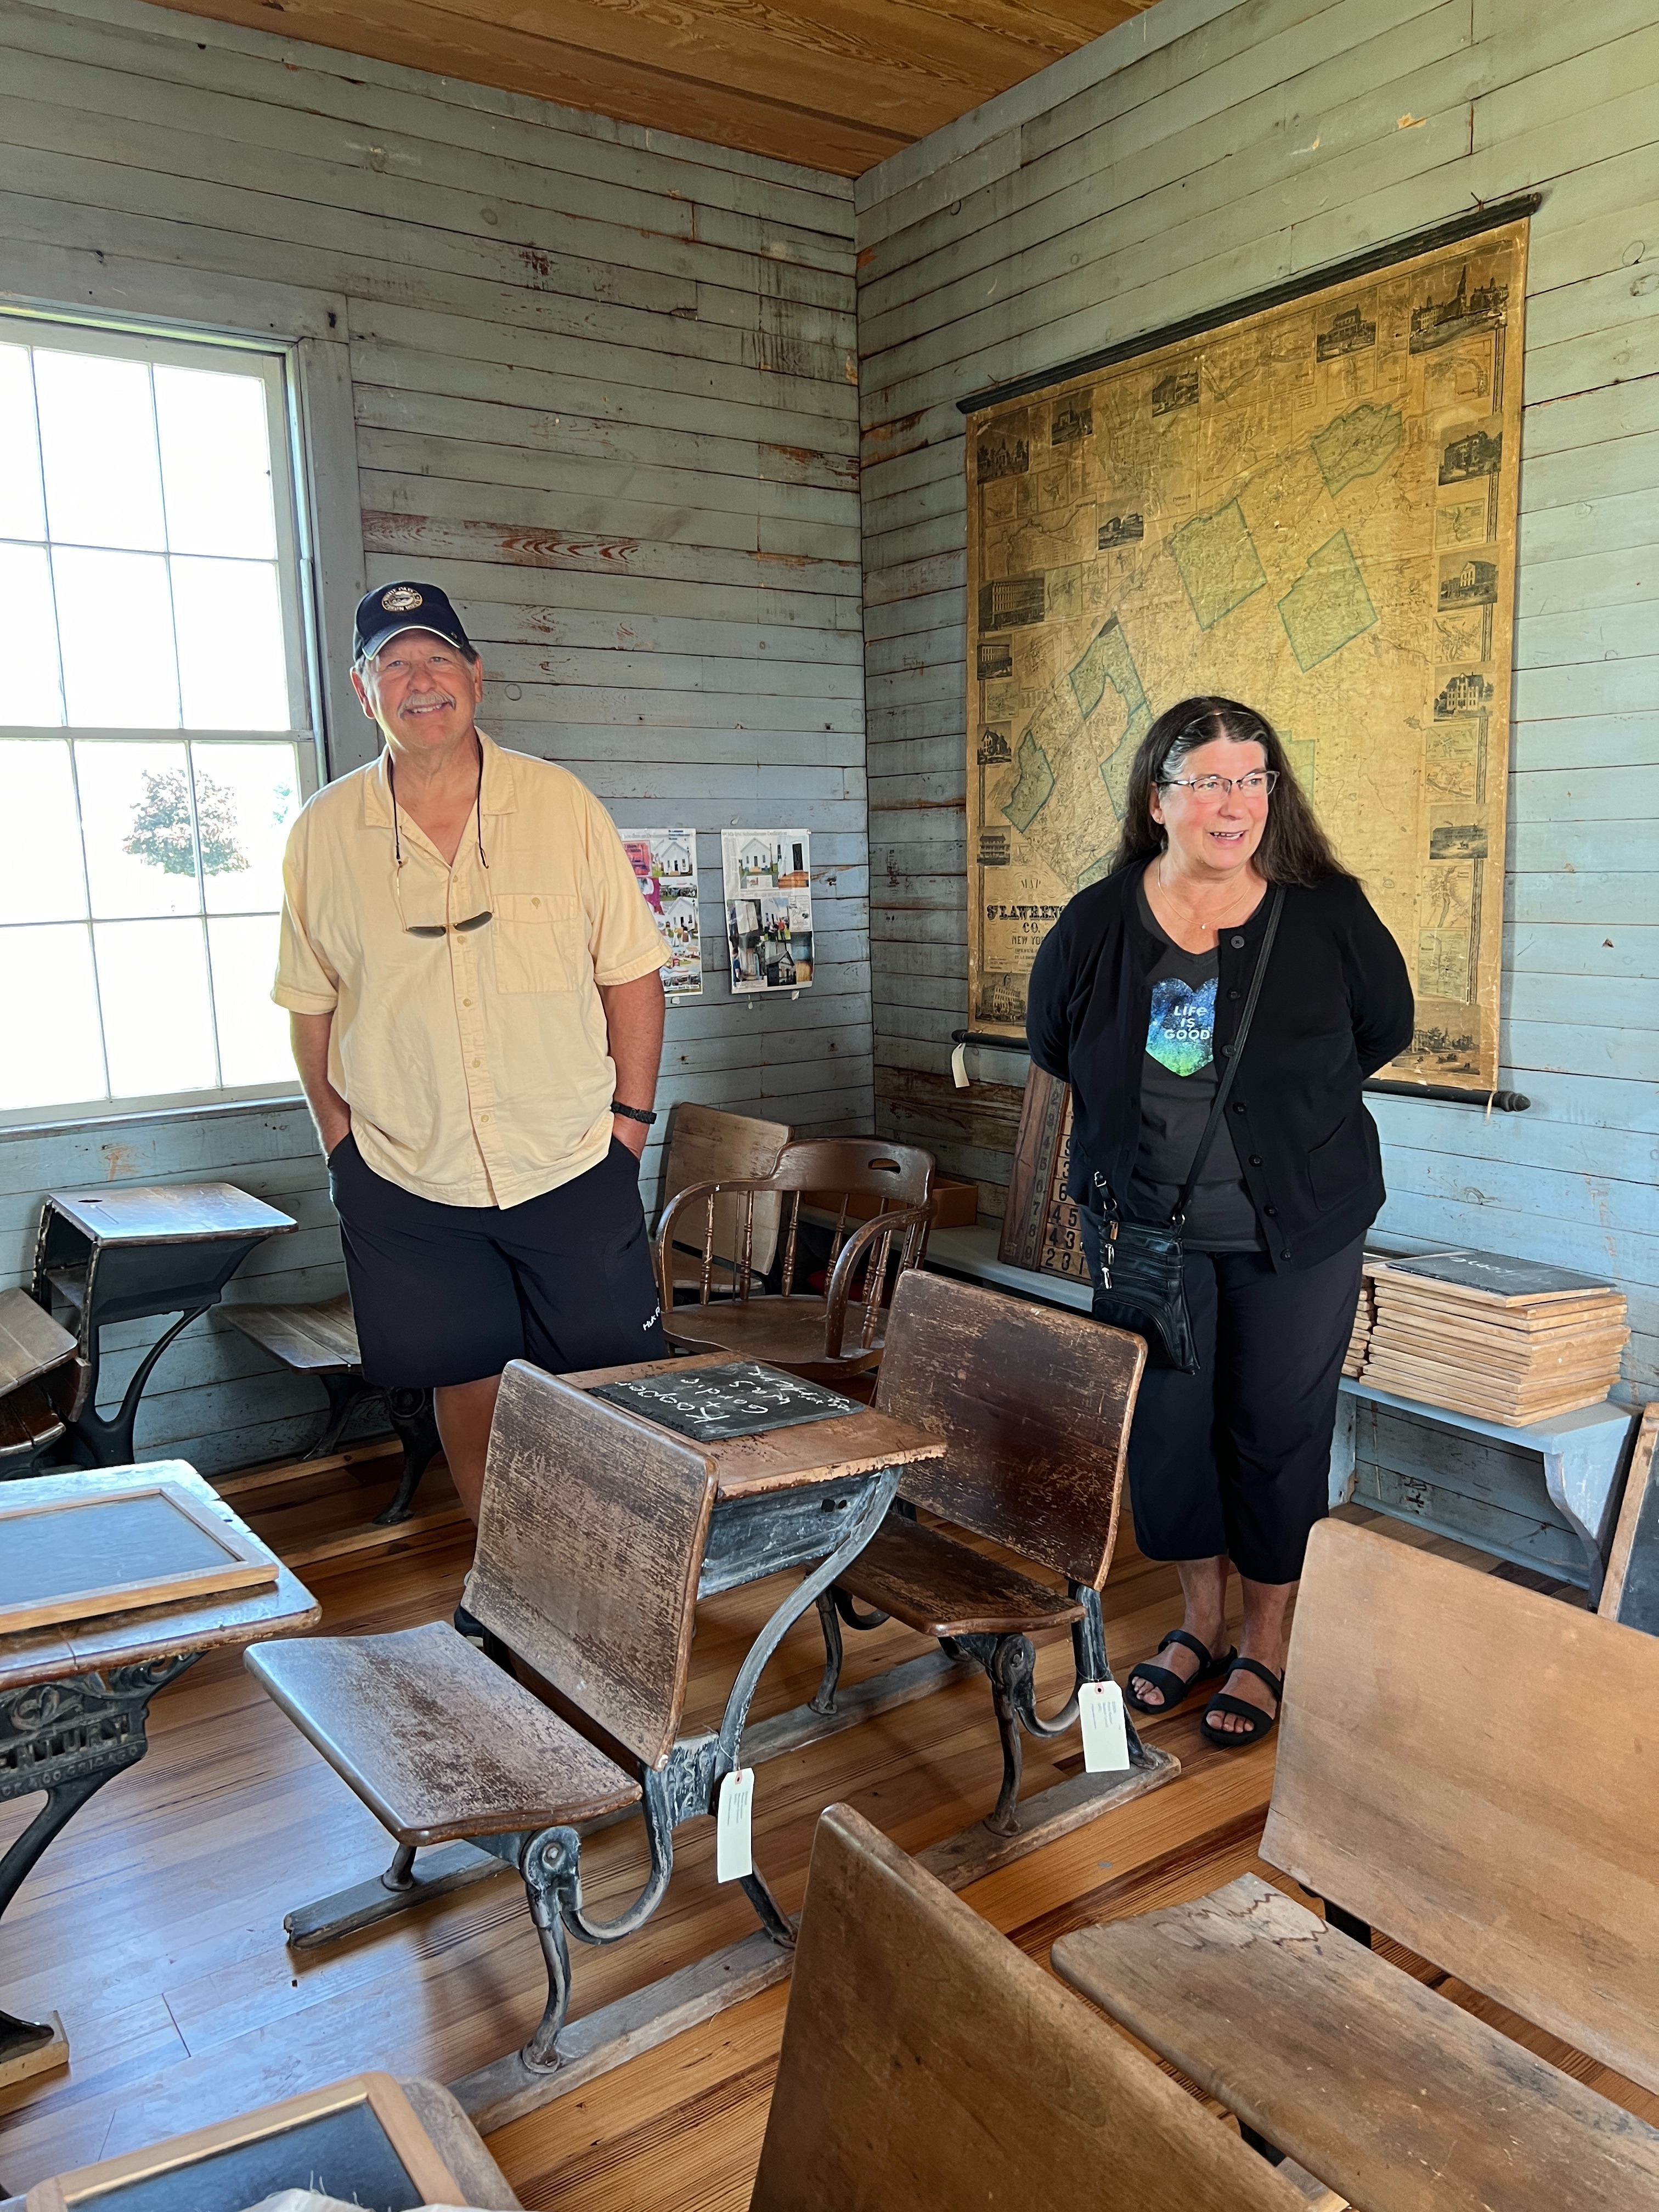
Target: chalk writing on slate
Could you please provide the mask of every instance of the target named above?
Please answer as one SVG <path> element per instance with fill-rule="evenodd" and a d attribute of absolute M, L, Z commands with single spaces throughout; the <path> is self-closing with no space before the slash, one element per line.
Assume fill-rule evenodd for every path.
<path fill-rule="evenodd" d="M 714 1443 L 772 1430 L 848 1416 L 864 1410 L 857 1402 L 812 1383 L 750 1360 L 718 1367 L 696 1369 L 594 1386 L 592 1394 L 699 1443 Z"/>

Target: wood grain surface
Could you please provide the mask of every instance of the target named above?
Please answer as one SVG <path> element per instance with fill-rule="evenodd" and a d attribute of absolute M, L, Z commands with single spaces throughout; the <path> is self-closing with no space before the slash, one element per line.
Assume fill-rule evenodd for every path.
<path fill-rule="evenodd" d="M 906 1476 L 902 1494 L 944 1518 L 1081 1583 L 1103 1584 L 1112 1557 L 1129 1425 L 1146 1355 L 1143 1340 L 1054 1308 L 1029 1304 L 934 1274 L 912 1271 L 897 1285 L 877 1398 L 878 1409 L 947 1437 L 945 1458 Z"/>
<path fill-rule="evenodd" d="M 0 1394 L 8 1393 L 75 1358 L 76 1341 L 22 1289 L 0 1291 Z"/>
<path fill-rule="evenodd" d="M 346 1370 L 359 1364 L 360 1350 L 349 1292 L 316 1304 L 279 1306 L 232 1303 L 223 1306 L 223 1320 L 295 1372 L 323 1374 Z"/>
<path fill-rule="evenodd" d="M 821 1818 L 815 1843 L 777 2079 L 752 2202 L 756 2212 L 912 2212 L 914 2208 L 1078 2202 L 1129 2212 L 1288 2212 L 1302 2202 L 1273 2170 L 1200 2110 L 1169 2079 L 850 1808 L 832 1805 Z"/>
<path fill-rule="evenodd" d="M 289 1232 L 297 1226 L 293 1218 L 227 1182 L 154 1186 L 122 1186 L 98 1192 L 51 1192 L 47 1203 L 83 1233 L 94 1247 L 118 1243 L 186 1243 Z"/>
<path fill-rule="evenodd" d="M 699 0 L 669 20 L 644 7 L 562 0 L 558 10 L 527 14 L 501 0 L 392 6 L 383 0 L 349 11 L 334 0 L 282 0 L 288 35 L 550 100 L 639 124 L 852 176 L 1129 17 L 1150 0 L 1043 0 L 1034 7 L 980 0 L 893 10 L 873 0 L 832 0 L 809 11 L 741 8 L 732 0 Z M 188 13 L 267 29 L 258 0 L 189 0 Z"/>
<path fill-rule="evenodd" d="M 1316 1527 L 1298 1596 L 1264 1856 L 1312 1890 L 1650 2088 L 1659 2087 L 1659 1863 L 1654 1855 L 1654 1764 L 1644 1752 L 1659 1704 L 1659 1640 L 1332 1519 Z M 1459 1638 L 1492 1663 L 1453 1670 L 1425 1662 L 1455 1620 Z"/>
<path fill-rule="evenodd" d="M 1053 1948 L 1055 1971 L 1201 2088 L 1367 2212 L 1595 2212 L 1595 2208 L 1659 2202 L 1659 2132 L 1344 1936 L 1259 1877 L 1247 1875 L 1202 1900 L 1064 1936 Z"/>
<path fill-rule="evenodd" d="M 595 1818 L 638 1802 L 640 1785 L 447 1624 L 434 1622 L 383 1636 L 302 1638 L 250 1650 L 246 1662 L 264 1687 L 400 1844 L 421 1845 Z"/>
<path fill-rule="evenodd" d="M 505 1370 L 492 1428 L 468 1605 L 479 1618 L 576 1705 L 649 1766 L 661 1767 L 679 1731 L 699 1576 L 717 1480 L 713 1455 L 520 1360 Z"/>

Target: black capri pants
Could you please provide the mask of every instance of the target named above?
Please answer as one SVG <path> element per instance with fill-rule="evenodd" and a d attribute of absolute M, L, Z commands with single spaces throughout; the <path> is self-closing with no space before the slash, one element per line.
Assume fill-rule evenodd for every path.
<path fill-rule="evenodd" d="M 498 1376 L 510 1359 L 522 1357 L 556 1374 L 666 1358 L 667 1352 L 635 1155 L 614 1137 L 607 1158 L 567 1184 L 509 1208 L 457 1206 L 428 1200 L 374 1173 L 349 1134 L 328 1158 L 331 1194 L 338 1214 L 365 1379 L 385 1388 L 434 1388 Z"/>
<path fill-rule="evenodd" d="M 1242 1577 L 1279 1584 L 1298 1579 L 1310 1529 L 1328 1511 L 1329 1462 L 1342 1362 L 1352 1333 L 1364 1248 L 1363 1236 L 1332 1257 L 1299 1272 L 1278 1274 L 1265 1253 L 1188 1254 L 1184 1284 L 1200 1367 L 1195 1376 L 1149 1365 L 1143 1376 L 1129 1438 L 1127 1469 L 1137 1545 L 1147 1558 L 1168 1561 L 1230 1556 Z"/>

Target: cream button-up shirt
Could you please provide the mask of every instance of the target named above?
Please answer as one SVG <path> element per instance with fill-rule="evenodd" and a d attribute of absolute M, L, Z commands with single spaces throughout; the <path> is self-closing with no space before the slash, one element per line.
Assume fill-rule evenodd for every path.
<path fill-rule="evenodd" d="M 607 1157 L 615 1074 L 599 987 L 628 983 L 659 968 L 667 956 L 617 833 L 604 807 L 573 774 L 551 763 L 502 750 L 482 734 L 482 796 L 450 867 L 404 810 L 398 811 L 404 866 L 398 881 L 386 757 L 324 787 L 298 814 L 287 844 L 276 1003 L 295 1013 L 332 1013 L 328 1077 L 349 1105 L 359 1153 L 373 1172 L 423 1198 L 457 1206 L 515 1206 L 571 1181 Z M 410 936 L 404 927 L 464 921 L 488 909 L 488 923 L 440 938 Z"/>

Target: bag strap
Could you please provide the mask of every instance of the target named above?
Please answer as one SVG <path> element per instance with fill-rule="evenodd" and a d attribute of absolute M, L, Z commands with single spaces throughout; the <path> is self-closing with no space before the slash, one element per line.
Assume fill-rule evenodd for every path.
<path fill-rule="evenodd" d="M 1241 1060 L 1279 923 L 1284 896 L 1283 885 L 1275 885 L 1273 891 L 1266 929 L 1237 1030 L 1231 1048 L 1226 1070 L 1221 1079 L 1188 1177 L 1176 1202 L 1171 1218 L 1177 1228 L 1182 1224 L 1202 1168 L 1212 1148 Z"/>

